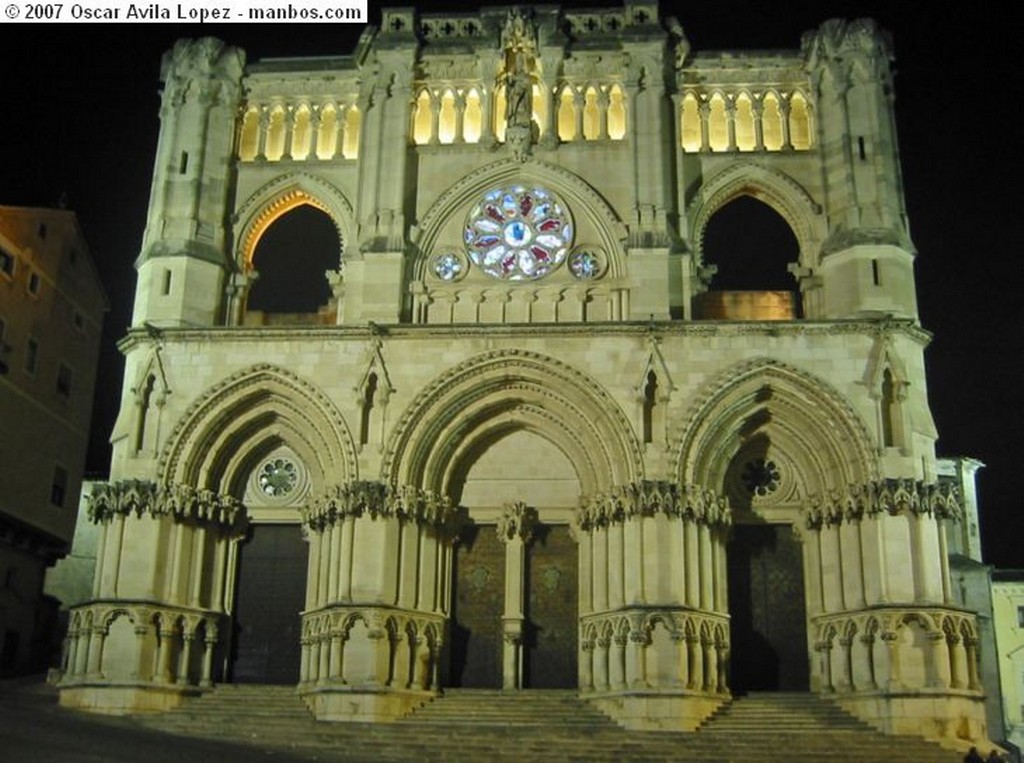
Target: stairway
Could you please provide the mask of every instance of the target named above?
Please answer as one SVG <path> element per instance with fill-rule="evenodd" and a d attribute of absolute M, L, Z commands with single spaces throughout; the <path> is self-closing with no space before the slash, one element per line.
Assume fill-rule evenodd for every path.
<path fill-rule="evenodd" d="M 575 761 L 589 763 L 635 761 L 691 763 L 784 763 L 834 760 L 846 763 L 958 763 L 962 756 L 916 738 L 883 736 L 833 705 L 811 694 L 760 694 L 738 699 L 714 715 L 695 733 L 635 732 L 624 730 L 571 691 L 447 690 L 444 696 L 424 705 L 396 723 L 384 724 L 316 722 L 291 687 L 224 685 L 170 713 L 139 718 L 139 724 L 169 732 L 252 744 L 266 751 L 287 751 L 293 755 L 319 761 L 449 761 L 463 763 L 478 761 Z"/>

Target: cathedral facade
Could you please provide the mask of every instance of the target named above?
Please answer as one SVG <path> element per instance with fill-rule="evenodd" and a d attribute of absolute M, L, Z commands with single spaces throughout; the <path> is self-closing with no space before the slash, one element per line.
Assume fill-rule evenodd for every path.
<path fill-rule="evenodd" d="M 691 50 L 680 24 L 643 0 L 605 11 L 492 9 L 453 17 L 386 9 L 349 57 L 247 61 L 242 51 L 212 39 L 179 42 L 164 58 L 160 137 L 131 328 L 121 344 L 127 364 L 109 483 L 94 488 L 89 513 L 102 530 L 93 600 L 72 611 L 61 682 L 63 704 L 106 712 L 168 709 L 219 681 L 292 683 L 321 720 L 394 719 L 449 686 L 572 688 L 630 727 L 692 729 L 734 693 L 752 689 L 805 690 L 825 695 L 885 731 L 964 739 L 985 737 L 975 616 L 952 603 L 946 530 L 961 517 L 958 497 L 939 485 L 922 355 L 930 337 L 919 322 L 893 115 L 890 42 L 871 21 L 830 21 L 805 35 L 798 50 L 719 54 Z M 722 290 L 705 249 L 705 232 L 721 209 L 748 196 L 777 212 L 797 242 L 786 289 Z M 263 238 L 303 209 L 327 218 L 340 244 L 316 274 L 325 301 L 313 310 L 276 310 Z M 287 272 L 303 266 L 303 236 L 275 254 Z"/>

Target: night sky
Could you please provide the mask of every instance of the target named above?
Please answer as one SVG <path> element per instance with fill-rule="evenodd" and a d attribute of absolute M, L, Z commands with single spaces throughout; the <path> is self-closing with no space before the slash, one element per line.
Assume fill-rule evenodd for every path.
<path fill-rule="evenodd" d="M 988 464 L 980 474 L 983 538 L 987 562 L 1024 568 L 1021 501 L 1015 487 L 1017 433 L 1023 430 L 1019 386 L 1022 374 L 1020 233 L 1010 224 L 1019 218 L 1022 167 L 1019 59 L 1010 42 L 1011 20 L 983 14 L 991 5 L 962 6 L 957 14 L 938 12 L 942 4 L 831 1 L 774 3 L 719 0 L 713 3 L 680 3 L 675 12 L 695 50 L 799 48 L 801 34 L 829 18 L 873 17 L 895 36 L 896 110 L 911 233 L 918 252 L 916 267 L 921 322 L 935 337 L 927 352 L 930 402 L 940 434 L 939 453 L 972 456 Z M 132 264 L 139 251 L 148 200 L 156 140 L 160 57 L 178 37 L 213 35 L 246 49 L 250 62 L 265 57 L 351 53 L 361 27 L 337 25 L 108 25 L 8 25 L 0 51 L 3 109 L 0 119 L 0 205 L 55 206 L 63 193 L 79 217 L 113 306 L 107 318 L 89 469 L 102 473 L 109 467 L 108 438 L 119 398 L 123 363 L 114 345 L 129 323 L 135 276 Z M 468 10 L 482 3 L 430 2 L 429 11 Z"/>

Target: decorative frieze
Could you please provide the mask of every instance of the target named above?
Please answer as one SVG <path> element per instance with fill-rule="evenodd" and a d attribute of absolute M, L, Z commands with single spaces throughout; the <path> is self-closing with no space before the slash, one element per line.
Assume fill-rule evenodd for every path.
<path fill-rule="evenodd" d="M 936 518 L 958 520 L 962 515 L 962 502 L 955 485 L 923 482 L 910 479 L 886 478 L 858 485 L 850 485 L 846 493 L 837 490 L 825 495 L 810 496 L 806 510 L 807 526 L 812 529 L 834 525 L 884 513 L 894 516 L 901 514 L 928 515 Z"/>
<path fill-rule="evenodd" d="M 245 524 L 247 517 L 243 504 L 231 496 L 220 494 L 213 491 L 182 484 L 161 485 L 154 482 L 142 480 L 125 480 L 112 483 L 99 483 L 94 486 L 88 505 L 88 516 L 94 523 L 103 523 L 116 516 L 171 516 L 178 522 L 191 521 L 219 525 L 223 527 L 239 527 Z"/>
<path fill-rule="evenodd" d="M 682 485 L 667 481 L 646 480 L 614 487 L 606 492 L 581 499 L 581 504 L 576 513 L 576 524 L 582 531 L 623 522 L 634 517 L 646 517 L 662 514 L 671 517 L 678 517 L 709 526 L 727 526 L 732 521 L 727 499 L 718 496 L 713 490 L 693 485 Z"/>
<path fill-rule="evenodd" d="M 303 522 L 315 530 L 321 530 L 346 517 L 368 516 L 372 518 L 389 517 L 439 527 L 452 526 L 456 519 L 456 512 L 448 497 L 412 486 L 395 486 L 373 481 L 354 481 L 334 486 L 303 510 Z"/>

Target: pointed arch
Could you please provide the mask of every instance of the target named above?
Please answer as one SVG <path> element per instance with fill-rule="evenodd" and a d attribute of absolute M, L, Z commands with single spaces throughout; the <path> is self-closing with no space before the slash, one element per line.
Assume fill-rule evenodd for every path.
<path fill-rule="evenodd" d="M 698 189 L 691 200 L 690 229 L 690 240 L 694 242 L 699 260 L 703 262 L 703 236 L 709 220 L 720 209 L 740 196 L 750 196 L 768 205 L 786 220 L 798 241 L 800 252 L 800 262 L 809 267 L 815 266 L 826 234 L 826 226 L 821 207 L 797 181 L 782 172 L 767 168 L 751 161 L 742 161 L 731 165 L 711 178 Z"/>
<path fill-rule="evenodd" d="M 319 389 L 285 369 L 262 363 L 237 373 L 211 388 L 191 406 L 175 427 L 159 460 L 158 472 L 164 483 L 181 483 L 241 497 L 245 478 L 257 460 L 281 445 L 287 445 L 303 460 L 314 488 L 357 478 L 356 450 L 347 424 L 335 406 Z"/>
<path fill-rule="evenodd" d="M 625 255 L 623 247 L 627 231 L 619 217 L 606 201 L 578 175 L 557 166 L 538 161 L 521 162 L 511 157 L 480 168 L 456 182 L 431 205 L 411 233 L 412 244 L 419 252 L 412 276 L 417 279 L 425 277 L 431 254 L 451 238 L 462 242 L 462 228 L 468 210 L 485 191 L 508 184 L 538 184 L 557 194 L 571 208 L 578 232 L 584 230 L 584 222 L 589 223 L 596 231 L 597 240 L 592 243 L 608 253 L 607 276 L 614 278 L 625 274 Z"/>
<path fill-rule="evenodd" d="M 445 494 L 470 455 L 513 431 L 527 430 L 538 435 L 556 446 L 572 464 L 583 492 L 590 494 L 639 479 L 643 473 L 641 450 L 629 422 L 614 400 L 591 378 L 553 358 L 523 351 L 497 351 L 473 357 L 438 377 L 422 391 L 398 421 L 385 452 L 381 479 L 393 484 L 410 484 Z"/>
<path fill-rule="evenodd" d="M 257 243 L 265 231 L 281 216 L 300 206 L 309 205 L 327 214 L 337 228 L 343 246 L 355 240 L 356 225 L 352 206 L 341 191 L 326 181 L 305 173 L 289 173 L 278 177 L 258 189 L 243 203 L 239 206 L 235 216 L 237 235 L 235 241 L 235 262 L 240 269 L 247 270 L 251 267 Z"/>
<path fill-rule="evenodd" d="M 677 474 L 683 484 L 701 484 L 726 493 L 727 474 L 734 459 L 748 444 L 759 440 L 769 443 L 797 487 L 799 497 L 827 494 L 829 490 L 846 490 L 848 485 L 863 483 L 876 476 L 877 468 L 867 428 L 846 400 L 826 382 L 810 374 L 772 359 L 759 358 L 729 369 L 708 385 L 692 407 L 677 450 Z"/>

